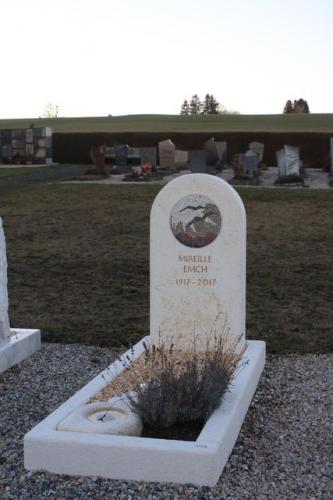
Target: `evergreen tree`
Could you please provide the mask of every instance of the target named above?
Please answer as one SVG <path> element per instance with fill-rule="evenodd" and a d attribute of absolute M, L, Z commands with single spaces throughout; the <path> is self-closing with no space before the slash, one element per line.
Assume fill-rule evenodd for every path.
<path fill-rule="evenodd" d="M 286 114 L 293 113 L 294 111 L 293 105 L 291 101 L 292 100 L 287 100 L 287 101 L 284 107 L 283 113 Z"/>
<path fill-rule="evenodd" d="M 304 104 L 304 113 L 310 113 L 309 107 L 307 102 L 305 99 Z"/>
<path fill-rule="evenodd" d="M 219 103 L 218 102 L 214 97 L 212 94 L 209 98 L 209 109 L 208 114 L 218 114 Z"/>
<path fill-rule="evenodd" d="M 202 104 L 197 94 L 193 95 L 191 100 L 190 103 L 190 114 L 195 115 L 200 114 L 202 108 Z"/>
<path fill-rule="evenodd" d="M 200 112 L 204 115 L 207 115 L 209 113 L 210 99 L 210 95 L 208 94 L 206 94 L 204 100 L 202 108 L 202 112 Z"/>
<path fill-rule="evenodd" d="M 190 108 L 189 104 L 187 100 L 184 100 L 184 101 L 181 107 L 180 115 L 189 115 L 190 113 Z"/>

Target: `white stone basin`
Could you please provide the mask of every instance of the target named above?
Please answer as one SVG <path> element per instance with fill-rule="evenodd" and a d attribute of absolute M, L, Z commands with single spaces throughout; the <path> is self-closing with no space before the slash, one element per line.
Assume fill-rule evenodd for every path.
<path fill-rule="evenodd" d="M 102 402 L 86 404 L 79 407 L 72 412 L 58 424 L 58 430 L 65 431 L 101 434 L 109 434 L 127 436 L 140 436 L 142 431 L 142 422 L 140 417 L 133 412 L 118 398 L 114 398 L 108 402 Z"/>

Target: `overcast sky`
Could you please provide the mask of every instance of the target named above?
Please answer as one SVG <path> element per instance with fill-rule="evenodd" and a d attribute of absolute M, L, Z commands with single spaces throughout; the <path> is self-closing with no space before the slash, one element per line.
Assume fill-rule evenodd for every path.
<path fill-rule="evenodd" d="M 207 93 L 213 94 L 225 107 L 247 114 L 281 113 L 286 99 L 307 99 L 311 112 L 333 113 L 333 0 L 0 0 L 0 51 L 1 57 L 0 118 L 39 117 L 49 102 L 59 106 L 59 116 L 95 116 L 155 113 L 178 114 L 182 101 L 196 93 L 202 98 Z"/>

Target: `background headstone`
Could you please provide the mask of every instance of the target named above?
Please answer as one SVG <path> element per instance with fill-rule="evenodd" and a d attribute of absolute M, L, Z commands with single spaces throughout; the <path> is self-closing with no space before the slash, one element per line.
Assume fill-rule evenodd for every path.
<path fill-rule="evenodd" d="M 189 158 L 189 156 L 188 151 L 178 150 L 176 148 L 175 155 L 175 162 L 176 164 L 181 163 L 187 163 Z"/>
<path fill-rule="evenodd" d="M 286 176 L 295 175 L 299 176 L 300 172 L 299 155 L 299 148 L 294 146 L 286 146 L 285 144 L 284 148 L 285 152 L 286 164 Z"/>
<path fill-rule="evenodd" d="M 238 153 L 240 154 L 235 154 L 232 156 L 231 163 L 235 178 L 242 177 L 243 177 L 243 164 L 244 154 L 242 153 Z"/>
<path fill-rule="evenodd" d="M 258 156 L 256 152 L 249 150 L 243 155 L 243 174 L 251 178 L 258 176 Z"/>
<path fill-rule="evenodd" d="M 202 347 L 209 334 L 221 335 L 229 328 L 229 339 L 231 343 L 239 339 L 239 349 L 245 346 L 245 287 L 246 265 L 246 218 L 243 203 L 234 189 L 222 179 L 205 174 L 190 174 L 178 178 L 170 182 L 160 191 L 155 200 L 151 212 L 150 253 L 151 298 L 150 319 L 150 334 L 153 343 L 157 344 L 161 341 L 174 342 L 175 346 L 186 349 L 197 334 Z"/>
<path fill-rule="evenodd" d="M 333 137 L 331 137 L 330 140 L 330 164 L 331 172 L 331 176 L 333 176 Z"/>
<path fill-rule="evenodd" d="M 249 144 L 249 149 L 254 152 L 258 155 L 258 159 L 259 163 L 262 162 L 263 162 L 264 150 L 264 144 L 259 142 L 254 141 Z"/>
<path fill-rule="evenodd" d="M 156 167 L 156 148 L 154 147 L 142 147 L 140 148 L 141 162 L 143 164 L 148 163 L 152 165 L 152 167 Z"/>
<path fill-rule="evenodd" d="M 278 173 L 279 177 L 287 176 L 286 175 L 286 162 L 285 151 L 286 150 L 282 149 L 276 152 L 276 156 L 278 168 Z"/>
<path fill-rule="evenodd" d="M 5 237 L 2 224 L 2 220 L 0 216 L 0 342 L 5 339 L 9 337 L 11 333 L 10 329 L 8 313 L 8 302 L 7 279 L 7 267 L 6 248 Z"/>
<path fill-rule="evenodd" d="M 175 162 L 175 146 L 173 142 L 169 139 L 167 139 L 167 140 L 159 142 L 158 146 L 159 150 L 159 165 L 162 167 L 173 166 Z"/>
<path fill-rule="evenodd" d="M 216 141 L 215 143 L 218 156 L 218 164 L 221 169 L 222 169 L 226 166 L 227 156 L 227 142 L 225 141 Z"/>
<path fill-rule="evenodd" d="M 212 166 L 216 166 L 217 163 L 219 159 L 215 141 L 214 138 L 210 139 L 204 143 L 204 149 L 206 152 L 206 165 Z"/>
<path fill-rule="evenodd" d="M 129 146 L 127 145 L 116 145 L 114 148 L 115 158 L 115 162 L 117 166 L 126 166 L 129 152 Z"/>
<path fill-rule="evenodd" d="M 192 173 L 206 173 L 207 169 L 206 164 L 206 152 L 203 150 L 190 150 L 188 154 L 189 160 L 190 169 Z"/>

